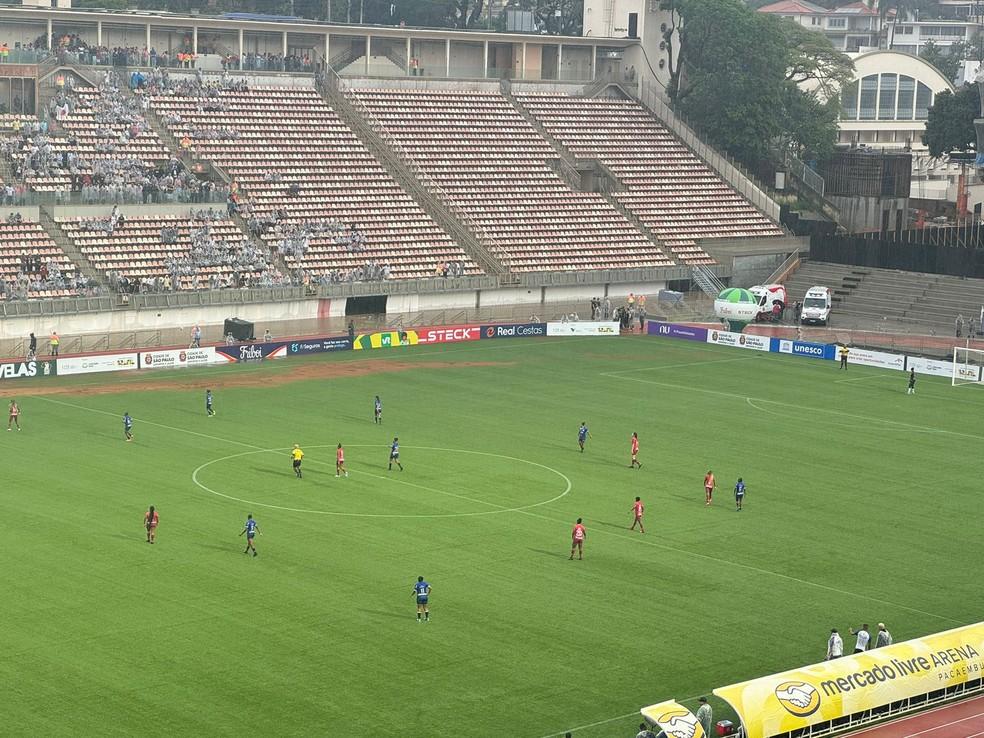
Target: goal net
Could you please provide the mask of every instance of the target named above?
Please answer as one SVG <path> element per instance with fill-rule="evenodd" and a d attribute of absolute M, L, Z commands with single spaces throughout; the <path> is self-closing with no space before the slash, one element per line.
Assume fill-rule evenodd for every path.
<path fill-rule="evenodd" d="M 952 379 L 952 386 L 982 383 L 982 368 L 984 368 L 984 350 L 956 346 L 953 350 Z"/>

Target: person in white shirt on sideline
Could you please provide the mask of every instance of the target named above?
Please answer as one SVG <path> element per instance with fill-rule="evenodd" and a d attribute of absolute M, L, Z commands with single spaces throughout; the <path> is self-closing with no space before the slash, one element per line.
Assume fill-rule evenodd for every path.
<path fill-rule="evenodd" d="M 842 657 L 843 655 L 843 641 L 837 630 L 838 629 L 832 629 L 827 644 L 827 648 L 826 659 L 829 660 Z"/>
<path fill-rule="evenodd" d="M 891 634 L 887 629 L 884 623 L 878 623 L 878 631 L 874 648 L 880 648 L 892 645 L 893 641 Z"/>
<path fill-rule="evenodd" d="M 860 629 L 856 631 L 852 628 L 849 629 L 850 633 L 856 636 L 856 646 L 854 652 L 855 654 L 864 652 L 868 650 L 870 639 L 869 625 L 865 622 Z"/>
<path fill-rule="evenodd" d="M 712 709 L 708 703 L 706 697 L 699 697 L 700 706 L 696 712 L 696 716 L 702 727 L 706 736 L 711 736 L 712 732 L 713 716 Z"/>

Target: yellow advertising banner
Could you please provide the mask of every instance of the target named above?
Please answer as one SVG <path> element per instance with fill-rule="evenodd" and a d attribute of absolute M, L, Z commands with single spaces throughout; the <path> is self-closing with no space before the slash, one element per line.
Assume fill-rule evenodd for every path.
<path fill-rule="evenodd" d="M 709 738 L 693 713 L 685 707 L 672 700 L 642 708 L 641 713 L 650 724 L 658 726 L 670 738 Z"/>
<path fill-rule="evenodd" d="M 984 622 L 860 653 L 716 689 L 712 692 L 732 706 L 740 717 L 748 738 L 765 738 L 895 702 L 984 677 Z"/>
<path fill-rule="evenodd" d="M 419 338 L 416 331 L 388 331 L 357 335 L 353 342 L 353 350 L 365 350 L 381 348 L 386 348 L 404 345 L 415 345 L 419 343 Z"/>

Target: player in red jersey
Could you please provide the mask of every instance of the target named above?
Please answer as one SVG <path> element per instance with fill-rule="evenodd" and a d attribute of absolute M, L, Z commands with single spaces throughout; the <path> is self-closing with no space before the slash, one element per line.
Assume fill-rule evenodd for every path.
<path fill-rule="evenodd" d="M 345 468 L 344 451 L 342 444 L 339 442 L 336 452 L 336 477 L 339 477 L 341 473 L 346 477 L 348 477 L 348 473 Z"/>
<path fill-rule="evenodd" d="M 159 521 L 159 516 L 154 506 L 150 506 L 144 517 L 144 524 L 147 534 L 147 542 L 151 544 L 155 543 L 156 531 Z"/>
<path fill-rule="evenodd" d="M 630 468 L 636 467 L 641 469 L 641 464 L 637 458 L 639 450 L 639 443 L 637 433 L 633 432 L 631 439 L 631 457 Z"/>
<path fill-rule="evenodd" d="M 705 505 L 709 507 L 712 503 L 712 499 L 713 491 L 716 485 L 714 475 L 710 469 L 705 476 L 704 480 L 705 498 Z"/>
<path fill-rule="evenodd" d="M 16 400 L 11 400 L 9 406 L 8 431 L 12 431 L 11 424 L 16 425 L 18 431 L 20 431 L 19 418 L 20 410 Z"/>
<path fill-rule="evenodd" d="M 583 559 L 583 545 L 586 535 L 585 527 L 582 523 L 582 518 L 578 518 L 572 532 L 572 545 L 570 557 L 573 561 L 575 550 L 577 551 L 579 560 Z"/>
<path fill-rule="evenodd" d="M 637 496 L 633 505 L 632 510 L 634 517 L 634 521 L 629 530 L 634 530 L 638 522 L 640 533 L 645 533 L 643 523 L 644 506 L 640 497 Z"/>

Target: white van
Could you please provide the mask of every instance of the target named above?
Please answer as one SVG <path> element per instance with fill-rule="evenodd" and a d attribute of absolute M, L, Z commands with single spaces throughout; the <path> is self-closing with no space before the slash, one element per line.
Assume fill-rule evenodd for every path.
<path fill-rule="evenodd" d="M 828 325 L 832 305 L 831 291 L 828 287 L 814 286 L 807 291 L 803 301 L 800 318 L 801 323 Z"/>

